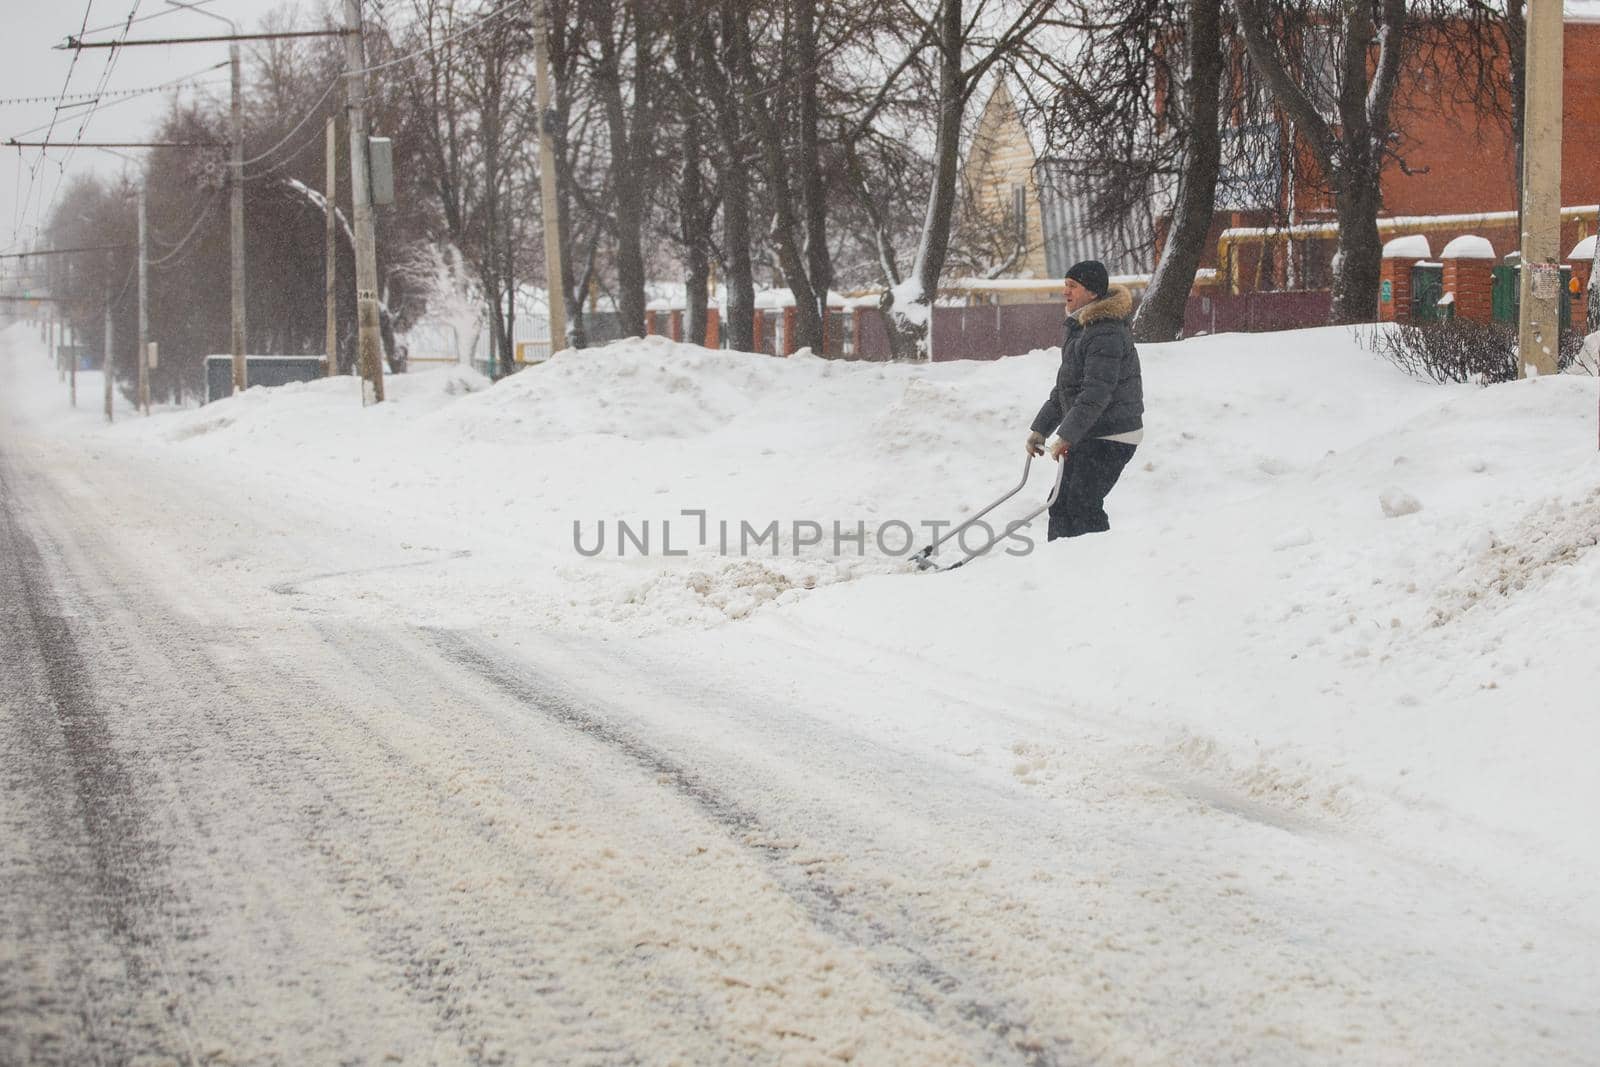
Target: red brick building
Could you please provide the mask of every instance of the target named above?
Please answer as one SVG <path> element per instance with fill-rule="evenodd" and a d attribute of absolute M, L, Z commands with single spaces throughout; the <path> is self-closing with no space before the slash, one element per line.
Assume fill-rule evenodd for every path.
<path fill-rule="evenodd" d="M 1383 171 L 1380 232 L 1385 240 L 1416 233 L 1427 236 L 1435 255 L 1454 238 L 1470 234 L 1488 239 L 1498 258 L 1518 250 L 1516 148 L 1506 124 L 1464 102 L 1450 103 L 1454 86 L 1439 86 L 1426 59 L 1407 65 L 1397 91 L 1393 118 L 1399 137 L 1396 148 L 1405 167 L 1392 163 Z M 1326 288 L 1337 240 L 1331 196 L 1319 186 L 1315 164 L 1284 150 L 1284 170 L 1276 210 L 1220 211 L 1213 227 L 1216 242 L 1205 263 L 1219 268 L 1219 285 L 1231 293 Z M 1564 39 L 1562 186 L 1561 254 L 1595 231 L 1600 194 L 1600 32 L 1600 20 L 1569 4 Z"/>

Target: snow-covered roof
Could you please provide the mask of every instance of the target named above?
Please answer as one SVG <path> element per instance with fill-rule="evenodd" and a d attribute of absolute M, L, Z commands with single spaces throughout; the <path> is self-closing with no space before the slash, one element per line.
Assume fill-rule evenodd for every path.
<path fill-rule="evenodd" d="M 1600 22 L 1600 0 L 1565 0 L 1564 9 L 1564 22 Z"/>
<path fill-rule="evenodd" d="M 1456 259 L 1492 259 L 1496 258 L 1492 245 L 1488 240 L 1479 236 L 1470 234 L 1457 237 L 1448 243 L 1440 254 L 1442 260 Z"/>
<path fill-rule="evenodd" d="M 1591 235 L 1578 242 L 1569 253 L 1567 259 L 1574 261 L 1592 261 L 1596 254 L 1596 235 Z"/>
<path fill-rule="evenodd" d="M 1384 258 L 1401 258 L 1428 259 L 1432 254 L 1426 235 L 1414 234 L 1396 238 L 1387 242 L 1383 247 L 1382 254 Z"/>

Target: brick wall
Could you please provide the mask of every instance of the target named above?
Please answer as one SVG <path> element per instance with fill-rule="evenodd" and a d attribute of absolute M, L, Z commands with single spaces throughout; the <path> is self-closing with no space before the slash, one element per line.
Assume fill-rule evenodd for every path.
<path fill-rule="evenodd" d="M 1443 289 L 1445 294 L 1454 294 L 1455 305 L 1453 314 L 1457 317 L 1485 323 L 1492 321 L 1492 271 L 1496 260 L 1483 258 L 1443 258 Z"/>
<path fill-rule="evenodd" d="M 1411 318 L 1412 296 L 1412 269 L 1420 260 L 1416 258 L 1386 257 L 1382 263 L 1380 292 L 1378 308 L 1378 321 L 1387 322 L 1393 321 L 1408 322 Z M 1389 290 L 1390 299 L 1383 300 L 1383 289 Z"/>

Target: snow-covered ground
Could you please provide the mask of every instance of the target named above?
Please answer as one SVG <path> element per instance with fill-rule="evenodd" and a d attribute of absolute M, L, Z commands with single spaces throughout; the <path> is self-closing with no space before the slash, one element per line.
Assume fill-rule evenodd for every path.
<path fill-rule="evenodd" d="M 351 378 L 247 393 L 203 408 L 100 421 L 98 376 L 79 375 L 80 409 L 72 412 L 33 332 L 19 325 L 3 333 L 5 408 L 100 482 L 137 482 L 166 499 L 163 514 L 129 513 L 124 536 L 150 539 L 236 590 L 239 604 L 274 595 L 323 620 L 413 628 L 530 663 L 673 757 L 667 774 L 738 783 L 766 827 L 832 848 L 811 859 L 852 922 L 918 900 L 909 928 L 958 951 L 984 985 L 1084 1062 L 1585 1063 L 1600 1047 L 1600 773 L 1600 660 L 1589 651 L 1600 606 L 1600 487 L 1595 378 L 1573 375 L 1481 389 L 1411 381 L 1337 328 L 1143 345 L 1147 438 L 1109 501 L 1113 533 L 1045 546 L 1042 530 L 955 573 L 919 573 L 895 549 L 927 543 L 926 523 L 965 515 L 1017 481 L 1028 423 L 1053 379 L 1056 354 L 915 367 L 712 352 L 653 339 L 568 354 L 495 385 L 455 367 L 390 378 L 387 404 L 363 410 Z M 786 981 L 783 929 L 740 981 Z M 835 1047 L 878 1063 L 872 1032 L 834 1022 Z M 778 540 L 738 545 L 775 522 Z M 1043 497 L 1046 468 L 1023 496 Z"/>

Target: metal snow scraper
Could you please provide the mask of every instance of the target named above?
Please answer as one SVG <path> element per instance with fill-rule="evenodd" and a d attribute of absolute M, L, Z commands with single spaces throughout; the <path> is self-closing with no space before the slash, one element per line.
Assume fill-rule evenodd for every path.
<path fill-rule="evenodd" d="M 947 571 L 956 569 L 991 550 L 994 546 L 1020 529 L 1049 509 L 1059 494 L 1066 462 L 1057 462 L 1053 486 L 1044 504 L 1009 524 L 998 535 L 992 532 L 986 543 L 951 564 L 941 567 L 931 557 L 941 544 L 959 535 L 997 507 L 1021 491 L 1027 483 L 1034 457 L 1030 452 L 1026 457 L 1022 478 L 1014 487 L 984 508 L 940 537 L 911 557 L 919 568 Z"/>

